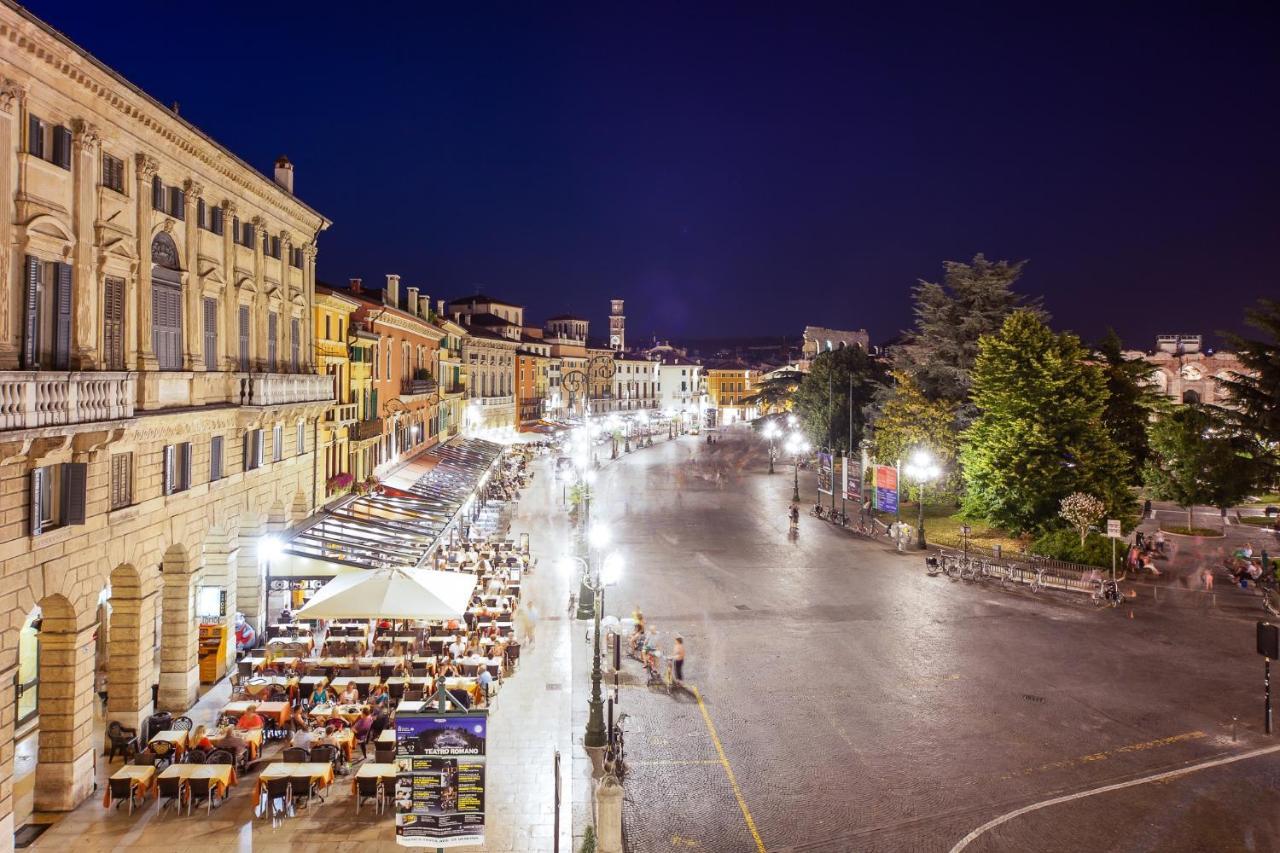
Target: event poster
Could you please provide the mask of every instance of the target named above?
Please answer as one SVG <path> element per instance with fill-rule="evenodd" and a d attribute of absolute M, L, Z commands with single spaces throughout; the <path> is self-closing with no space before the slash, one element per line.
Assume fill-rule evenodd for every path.
<path fill-rule="evenodd" d="M 817 454 L 818 466 L 817 470 L 818 480 L 818 491 L 823 493 L 830 494 L 833 492 L 833 481 L 834 477 L 833 466 L 833 458 L 831 453 L 827 452 L 820 452 Z"/>
<path fill-rule="evenodd" d="M 891 466 L 880 465 L 875 467 L 875 486 L 876 508 L 884 512 L 898 512 L 898 491 L 897 472 L 895 468 Z"/>
<path fill-rule="evenodd" d="M 843 486 L 844 496 L 847 501 L 857 503 L 862 503 L 862 470 L 860 462 L 846 456 L 843 461 L 843 475 L 844 479 Z"/>
<path fill-rule="evenodd" d="M 441 713 L 433 715 L 398 715 L 395 722 L 397 774 L 394 796 L 397 844 L 408 847 L 448 847 L 484 844 L 484 828 L 486 715 L 474 713 L 458 714 Z"/>

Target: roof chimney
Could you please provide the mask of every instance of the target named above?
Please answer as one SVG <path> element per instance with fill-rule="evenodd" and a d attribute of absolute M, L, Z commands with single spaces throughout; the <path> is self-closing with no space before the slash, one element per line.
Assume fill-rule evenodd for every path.
<path fill-rule="evenodd" d="M 418 288 L 415 286 L 409 286 L 407 289 L 407 311 L 416 317 L 419 313 L 418 300 Z"/>
<path fill-rule="evenodd" d="M 386 287 L 384 291 L 383 298 L 384 304 L 399 308 L 399 288 L 400 276 L 393 274 L 387 274 L 386 279 Z"/>
<path fill-rule="evenodd" d="M 352 293 L 358 294 L 363 292 L 362 285 L 362 279 L 357 277 L 349 278 L 349 287 Z"/>
<path fill-rule="evenodd" d="M 437 299 L 437 314 L 442 317 L 446 317 L 447 316 L 445 311 L 446 301 L 445 299 Z"/>
<path fill-rule="evenodd" d="M 294 167 L 286 156 L 282 155 L 275 160 L 274 178 L 275 182 L 287 192 L 293 195 L 294 189 Z"/>
<path fill-rule="evenodd" d="M 423 320 L 430 321 L 431 317 L 430 298 L 428 294 L 422 294 L 419 300 L 419 312 Z"/>

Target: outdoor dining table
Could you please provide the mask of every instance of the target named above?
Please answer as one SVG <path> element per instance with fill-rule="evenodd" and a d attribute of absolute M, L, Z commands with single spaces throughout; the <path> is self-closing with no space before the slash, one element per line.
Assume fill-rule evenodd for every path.
<path fill-rule="evenodd" d="M 352 761 L 355 743 L 355 732 L 349 726 L 335 731 L 332 735 L 333 742 L 340 750 L 347 761 Z"/>
<path fill-rule="evenodd" d="M 383 780 L 394 780 L 397 775 L 397 766 L 394 762 L 390 763 L 364 762 L 360 767 L 352 779 L 351 788 L 353 794 L 358 794 L 359 780 L 373 778 Z"/>
<path fill-rule="evenodd" d="M 155 733 L 149 740 L 148 744 L 153 744 L 159 741 L 164 741 L 173 745 L 175 753 L 175 757 L 180 757 L 187 748 L 188 744 L 189 730 L 163 730 Z"/>
<path fill-rule="evenodd" d="M 282 727 L 287 723 L 291 709 L 290 702 L 258 702 L 241 700 L 231 702 L 223 707 L 221 714 L 231 717 L 236 718 L 245 713 L 250 705 L 256 705 L 258 713 L 266 719 L 270 720 Z"/>
<path fill-rule="evenodd" d="M 254 671 L 259 671 L 264 668 L 279 667 L 288 669 L 295 668 L 303 658 L 296 656 L 273 656 L 269 658 L 259 659 L 254 667 Z"/>
<path fill-rule="evenodd" d="M 297 678 L 289 676 L 254 676 L 242 682 L 241 688 L 247 693 L 255 697 L 265 693 L 269 687 L 277 685 L 284 687 L 292 694 L 296 693 L 297 687 Z"/>
<path fill-rule="evenodd" d="M 396 742 L 396 734 L 394 728 L 385 728 L 378 736 L 375 743 L 380 746 L 394 746 Z"/>
<path fill-rule="evenodd" d="M 150 789 L 156 773 L 154 764 L 145 764 L 143 765 L 124 765 L 112 775 L 111 779 L 132 779 L 131 789 L 145 799 Z M 108 784 L 104 797 L 103 807 L 110 807 L 112 803 L 111 788 Z"/>
<path fill-rule="evenodd" d="M 184 780 L 197 779 L 211 779 L 215 784 L 215 789 L 220 797 L 225 798 L 230 787 L 236 783 L 237 777 L 233 765 L 227 764 L 176 763 L 171 765 L 159 774 L 159 779 L 179 778 Z M 158 784 L 156 789 L 158 797 Z"/>
<path fill-rule="evenodd" d="M 244 730 L 235 730 L 235 734 L 247 744 L 249 760 L 256 760 L 261 751 L 264 735 L 263 728 Z M 207 737 L 215 744 L 233 730 L 231 726 L 222 728 L 215 728 L 207 732 Z"/>
<path fill-rule="evenodd" d="M 326 720 L 333 717 L 339 717 L 350 723 L 360 718 L 364 706 L 359 704 L 326 704 L 315 705 L 309 712 L 310 717 L 319 720 Z"/>
<path fill-rule="evenodd" d="M 254 794 L 255 801 L 260 799 L 265 788 L 265 783 L 270 780 L 286 778 L 307 778 L 311 784 L 320 789 L 327 789 L 334 781 L 334 771 L 332 762 L 308 762 L 300 763 L 278 762 L 268 764 L 259 775 Z"/>
<path fill-rule="evenodd" d="M 401 664 L 403 657 L 395 656 L 376 656 L 344 657 L 321 656 L 314 658 L 309 658 L 301 662 L 310 670 L 332 668 L 340 669 L 354 667 L 393 666 Z"/>

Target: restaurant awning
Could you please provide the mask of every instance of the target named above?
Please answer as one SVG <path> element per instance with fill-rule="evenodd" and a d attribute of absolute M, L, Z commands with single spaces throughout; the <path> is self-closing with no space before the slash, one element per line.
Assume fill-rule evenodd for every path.
<path fill-rule="evenodd" d="M 337 576 L 323 587 L 295 615 L 303 619 L 371 619 L 376 618 L 438 620 L 461 618 L 475 589 L 476 579 L 473 573 L 396 568 L 371 571 L 350 571 Z"/>

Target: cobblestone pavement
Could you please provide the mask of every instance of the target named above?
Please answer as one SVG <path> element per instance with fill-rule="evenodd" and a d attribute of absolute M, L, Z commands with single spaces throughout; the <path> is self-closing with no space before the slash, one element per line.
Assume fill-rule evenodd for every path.
<path fill-rule="evenodd" d="M 768 477 L 763 456 L 746 454 L 745 434 L 729 432 L 714 448 L 689 437 L 631 454 L 601 469 L 593 517 L 613 521 L 615 545 L 627 558 L 625 579 L 608 593 L 608 612 L 625 616 L 637 605 L 668 645 L 677 631 L 687 639 L 689 691 L 669 697 L 641 686 L 639 664 L 625 661 L 619 708 L 629 714 L 626 826 L 631 851 L 800 851 L 949 850 L 970 831 L 1007 812 L 1044 800 L 1273 744 L 1261 733 L 1261 663 L 1253 649 L 1255 611 L 1247 598 L 1146 590 L 1127 607 L 1097 611 L 1086 599 L 1009 591 L 924 574 L 919 557 L 903 555 L 803 515 L 798 539 L 789 542 L 785 514 L 792 481 L 790 468 Z M 1254 804 L 1271 801 L 1277 757 L 1268 755 L 1045 808 L 1009 821 L 971 844 L 968 850 L 1185 850 L 1274 849 L 1275 821 Z M 812 502 L 813 483 L 801 473 L 802 494 Z"/>

